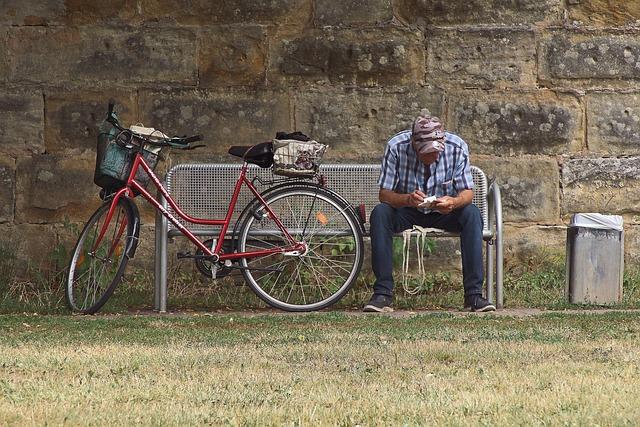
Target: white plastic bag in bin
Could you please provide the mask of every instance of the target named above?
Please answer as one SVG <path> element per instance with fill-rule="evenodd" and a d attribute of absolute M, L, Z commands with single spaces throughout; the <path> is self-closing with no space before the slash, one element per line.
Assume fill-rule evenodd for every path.
<path fill-rule="evenodd" d="M 610 229 L 619 231 L 623 231 L 623 220 L 622 216 L 614 215 L 605 215 L 597 213 L 579 213 L 573 215 L 570 226 L 603 229 Z"/>

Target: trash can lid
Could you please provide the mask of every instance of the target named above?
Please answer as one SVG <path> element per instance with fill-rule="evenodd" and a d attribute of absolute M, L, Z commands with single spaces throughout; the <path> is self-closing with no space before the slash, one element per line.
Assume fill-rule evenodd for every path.
<path fill-rule="evenodd" d="M 605 215 L 597 213 L 578 213 L 573 215 L 570 226 L 603 229 L 612 229 L 620 231 L 623 231 L 623 220 L 622 216 L 616 215 Z"/>

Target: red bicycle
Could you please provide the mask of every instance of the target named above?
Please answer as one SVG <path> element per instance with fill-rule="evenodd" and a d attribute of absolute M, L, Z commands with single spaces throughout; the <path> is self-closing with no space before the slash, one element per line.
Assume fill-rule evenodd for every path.
<path fill-rule="evenodd" d="M 66 293 L 67 303 L 73 311 L 89 314 L 97 312 L 106 302 L 120 282 L 129 259 L 134 257 L 139 238 L 140 216 L 133 198 L 140 195 L 159 211 L 186 237 L 196 246 L 195 254 L 181 256 L 194 258 L 200 270 L 206 270 L 211 277 L 221 276 L 237 268 L 254 292 L 271 306 L 288 311 L 310 311 L 325 308 L 339 300 L 350 288 L 359 274 L 363 258 L 362 220 L 344 199 L 323 185 L 316 169 L 313 174 L 319 182 L 289 179 L 272 182 L 277 184 L 260 193 L 248 175 L 248 163 L 254 163 L 264 168 L 273 167 L 273 147 L 271 142 L 248 146 L 231 146 L 229 153 L 244 160 L 225 219 L 192 218 L 176 204 L 153 171 L 161 148 L 194 149 L 192 143 L 202 140 L 201 136 L 168 138 L 163 134 L 141 134 L 121 126 L 110 102 L 106 121 L 108 129 L 100 132 L 95 180 L 103 189 L 101 196 L 104 202 L 90 218 L 80 234 L 69 266 Z M 145 187 L 150 182 L 159 190 L 176 214 L 187 222 L 219 228 L 217 238 L 203 242 L 196 237 L 156 200 Z M 227 233 L 242 186 L 247 186 L 255 197 L 243 210 L 232 233 Z"/>

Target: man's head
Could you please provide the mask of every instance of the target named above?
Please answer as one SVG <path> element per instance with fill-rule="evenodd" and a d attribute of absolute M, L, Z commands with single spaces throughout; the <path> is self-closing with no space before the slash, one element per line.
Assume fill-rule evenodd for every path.
<path fill-rule="evenodd" d="M 420 160 L 425 164 L 430 164 L 434 162 L 438 159 L 439 155 L 444 149 L 444 130 L 439 118 L 430 116 L 426 111 L 422 111 L 413 123 L 411 140 L 414 148 Z"/>

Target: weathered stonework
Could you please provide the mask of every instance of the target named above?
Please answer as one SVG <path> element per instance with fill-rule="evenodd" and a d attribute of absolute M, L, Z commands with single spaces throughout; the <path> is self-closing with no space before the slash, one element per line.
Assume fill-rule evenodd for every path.
<path fill-rule="evenodd" d="M 314 21 L 317 26 L 346 26 L 369 25 L 387 23 L 393 19 L 393 13 L 392 0 L 345 0 L 337 2 L 334 0 L 316 0 L 315 7 Z"/>
<path fill-rule="evenodd" d="M 183 135 L 203 134 L 208 148 L 193 152 L 193 156 L 204 157 L 210 154 L 224 154 L 230 145 L 251 145 L 272 138 L 277 131 L 291 129 L 289 97 L 286 93 L 273 92 L 229 91 L 222 92 L 174 91 L 172 92 L 144 92 L 140 94 L 140 112 L 143 123 L 163 130 L 167 132 Z"/>
<path fill-rule="evenodd" d="M 551 259 L 560 257 L 564 254 L 566 247 L 566 226 L 518 226 L 506 225 L 504 232 L 504 250 L 507 267 L 511 264 L 517 265 L 532 260 L 539 262 L 547 258 Z"/>
<path fill-rule="evenodd" d="M 96 148 L 96 142 L 100 126 L 106 117 L 109 99 L 114 99 L 117 103 L 115 109 L 123 125 L 129 125 L 137 122 L 137 97 L 135 92 L 118 90 L 100 91 L 100 92 L 82 90 L 80 91 L 52 91 L 46 93 L 46 125 L 45 134 L 47 153 L 79 153 L 88 150 L 94 153 Z"/>
<path fill-rule="evenodd" d="M 0 13 L 0 24 L 15 25 L 41 25 L 64 24 L 77 25 L 101 23 L 120 23 L 135 22 L 137 15 L 136 0 L 111 0 L 107 2 L 103 2 L 88 0 L 76 0 L 72 1 L 56 0 L 39 1 L 35 0 L 4 0 L 2 4 L 2 13 Z"/>
<path fill-rule="evenodd" d="M 638 168 L 640 157 L 630 157 L 628 158 L 596 158 L 568 159 L 562 164 L 563 213 L 569 214 L 579 212 L 594 212 L 616 214 L 640 212 L 640 168 Z"/>
<path fill-rule="evenodd" d="M 14 220 L 15 188 L 15 160 L 9 157 L 0 156 L 0 223 Z"/>
<path fill-rule="evenodd" d="M 635 84 L 634 80 L 640 79 L 640 39 L 634 35 L 603 35 L 556 33 L 542 41 L 539 50 L 539 58 L 541 78 L 553 82 L 565 80 L 582 80 L 581 83 L 596 87 Z"/>
<path fill-rule="evenodd" d="M 463 92 L 453 97 L 449 111 L 448 128 L 459 134 L 472 146 L 477 154 L 515 155 L 526 154 L 543 154 L 552 155 L 581 150 L 583 145 L 583 114 L 578 100 L 572 96 L 558 95 L 552 92 L 508 93 L 498 97 L 493 93 L 479 92 Z"/>
<path fill-rule="evenodd" d="M 473 165 L 480 167 L 485 173 L 490 182 L 494 180 L 498 183 L 501 192 L 504 221 L 521 223 L 528 222 L 542 224 L 557 224 L 560 219 L 560 208 L 559 169 L 556 160 L 533 158 L 504 158 L 476 157 L 472 156 L 471 160 Z M 469 150 L 474 150 L 472 145 Z"/>
<path fill-rule="evenodd" d="M 419 84 L 424 81 L 425 55 L 420 32 L 393 29 L 379 30 L 327 30 L 308 32 L 298 38 L 280 40 L 271 52 L 272 62 L 269 80 L 284 85 L 300 83 L 310 83 L 355 84 L 362 86 Z"/>
<path fill-rule="evenodd" d="M 395 6 L 399 18 L 408 23 L 423 26 L 438 26 L 480 24 L 531 24 L 541 22 L 550 22 L 559 21 L 561 17 L 561 0 L 475 0 L 461 1 L 439 0 L 396 0 Z"/>
<path fill-rule="evenodd" d="M 18 159 L 17 167 L 16 222 L 23 223 L 36 223 L 63 222 L 65 218 L 88 218 L 101 202 L 98 196 L 99 188 L 93 184 L 93 178 L 95 159 L 95 154 L 91 155 L 87 154 L 83 156 L 43 155 Z"/>
<path fill-rule="evenodd" d="M 569 19 L 572 21 L 578 21 L 586 25 L 607 26 L 620 26 L 633 24 L 640 20 L 640 2 L 632 1 L 590 0 L 573 0 L 568 2 Z"/>
<path fill-rule="evenodd" d="M 44 151 L 44 104 L 42 92 L 35 90 L 4 90 L 0 89 L 0 157 L 8 155 L 15 157 L 21 155 L 28 155 L 32 153 L 40 153 Z"/>
<path fill-rule="evenodd" d="M 341 92 L 303 92 L 296 95 L 296 129 L 307 133 L 317 140 L 330 145 L 331 149 L 327 153 L 327 159 L 333 161 L 353 160 L 357 159 L 366 160 L 380 159 L 384 151 L 386 141 L 398 131 L 410 128 L 412 121 L 422 108 L 428 108 L 433 114 L 442 115 L 444 108 L 442 91 L 426 87 L 412 87 L 400 92 L 390 92 L 372 89 Z"/>
<path fill-rule="evenodd" d="M 589 151 L 610 154 L 623 154 L 640 155 L 640 94 L 632 94 L 594 93 L 587 96 L 587 135 L 589 147 Z"/>
<path fill-rule="evenodd" d="M 54 228 L 49 224 L 45 225 L 29 224 L 18 224 L 12 225 L 4 224 L 0 224 L 0 245 L 11 248 L 13 254 L 16 258 L 16 263 L 14 267 L 18 276 L 23 276 L 28 279 L 29 269 L 44 270 L 52 268 L 50 255 L 56 246 L 57 242 L 56 234 Z"/>
<path fill-rule="evenodd" d="M 627 267 L 632 266 L 636 267 L 640 266 L 640 253 L 637 249 L 640 245 L 640 226 L 636 225 L 631 226 L 625 226 L 624 244 L 625 246 L 625 264 Z"/>
<path fill-rule="evenodd" d="M 191 31 L 182 29 L 124 29 L 57 27 L 19 27 L 10 30 L 8 41 L 8 79 L 13 82 L 45 82 L 58 85 L 63 82 L 85 82 L 91 85 L 111 85 L 115 83 L 131 83 L 148 82 L 152 84 L 161 83 L 195 84 L 197 72 L 195 35 Z M 59 49 L 64 45 L 64 55 Z"/>
<path fill-rule="evenodd" d="M 207 30 L 199 36 L 198 62 L 200 86 L 207 87 L 213 87 L 243 85 L 256 85 L 264 82 L 266 70 L 267 41 L 265 27 L 253 26 L 244 26 L 239 28 L 224 26 Z"/>
<path fill-rule="evenodd" d="M 249 1 L 239 0 L 211 1 L 173 0 L 140 0 L 142 15 L 146 21 L 154 21 L 158 20 L 190 25 L 234 24 L 257 23 L 283 25 L 309 25 L 312 13 L 311 0 L 253 0 Z"/>
<path fill-rule="evenodd" d="M 501 87 L 534 87 L 536 82 L 536 57 L 534 35 L 532 31 L 493 30 L 471 31 L 460 31 L 440 30 L 427 38 L 428 57 L 427 77 L 430 82 L 437 82 L 445 86 L 457 85 L 486 88 Z"/>

